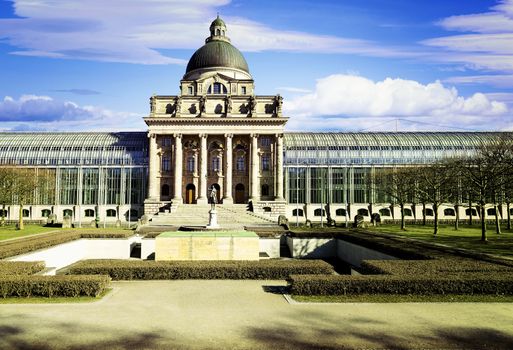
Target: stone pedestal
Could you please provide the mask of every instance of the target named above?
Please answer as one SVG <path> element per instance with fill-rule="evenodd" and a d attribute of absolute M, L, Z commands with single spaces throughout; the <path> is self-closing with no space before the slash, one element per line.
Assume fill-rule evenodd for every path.
<path fill-rule="evenodd" d="M 176 260 L 259 260 L 259 237 L 254 232 L 242 231 L 212 231 L 182 232 L 178 231 L 176 232 L 165 232 L 156 237 L 155 242 L 155 260 L 159 261 Z"/>
<path fill-rule="evenodd" d="M 209 212 L 209 222 L 207 226 L 205 227 L 208 229 L 217 229 L 220 227 L 217 221 L 217 212 L 215 209 L 211 209 Z"/>

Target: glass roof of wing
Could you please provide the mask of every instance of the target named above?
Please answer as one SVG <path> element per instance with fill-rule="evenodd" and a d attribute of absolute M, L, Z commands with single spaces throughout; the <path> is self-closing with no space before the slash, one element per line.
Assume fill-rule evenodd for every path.
<path fill-rule="evenodd" d="M 147 132 L 89 133 L 53 133 L 0 133 L 0 164 L 45 165 L 147 165 Z"/>

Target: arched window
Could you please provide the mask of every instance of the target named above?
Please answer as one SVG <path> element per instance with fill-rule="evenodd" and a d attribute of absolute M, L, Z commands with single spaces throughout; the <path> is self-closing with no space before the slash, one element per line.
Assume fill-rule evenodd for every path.
<path fill-rule="evenodd" d="M 292 212 L 292 216 L 298 216 L 303 217 L 304 215 L 303 209 L 294 209 Z"/>
<path fill-rule="evenodd" d="M 30 215 L 30 211 L 27 209 L 23 209 L 22 215 L 24 216 L 22 217 L 29 217 Z"/>
<path fill-rule="evenodd" d="M 69 217 L 71 218 L 73 214 L 72 210 L 68 209 L 64 210 L 63 211 L 63 217 Z"/>
<path fill-rule="evenodd" d="M 319 209 L 315 209 L 314 212 L 314 216 L 325 216 L 325 210 L 323 209 L 317 208 Z"/>
<path fill-rule="evenodd" d="M 263 210 L 265 212 L 271 212 L 272 211 L 271 207 L 264 207 Z"/>
<path fill-rule="evenodd" d="M 364 216 L 368 216 L 369 214 L 368 210 L 363 208 L 361 208 L 357 210 L 357 214 L 360 215 Z"/>
<path fill-rule="evenodd" d="M 427 216 L 434 216 L 434 213 L 432 209 L 430 208 L 426 208 L 424 211 L 424 215 Z"/>
<path fill-rule="evenodd" d="M 245 171 L 245 157 L 243 156 L 239 156 L 237 157 L 236 166 L 236 170 L 239 171 Z"/>
<path fill-rule="evenodd" d="M 340 208 L 338 209 L 336 209 L 335 214 L 337 216 L 344 216 L 345 218 L 346 214 L 346 209 Z"/>
<path fill-rule="evenodd" d="M 116 210 L 114 209 L 108 209 L 106 212 L 106 216 L 109 217 L 116 217 Z"/>
<path fill-rule="evenodd" d="M 404 216 L 412 216 L 412 210 L 408 208 L 405 208 L 404 211 Z"/>
<path fill-rule="evenodd" d="M 216 29 L 216 35 L 219 36 L 221 32 L 220 29 Z"/>
<path fill-rule="evenodd" d="M 0 217 L 6 217 L 8 215 L 7 210 L 0 209 Z"/>
<path fill-rule="evenodd" d="M 126 219 L 127 220 L 135 218 L 139 217 L 138 216 L 138 210 L 134 209 L 129 210 L 131 211 L 126 211 L 124 215 Z M 128 216 L 130 212 L 130 219 Z"/>
<path fill-rule="evenodd" d="M 493 216 L 497 213 L 496 212 L 495 208 L 491 208 L 487 209 L 487 215 L 492 216 Z"/>
<path fill-rule="evenodd" d="M 41 212 L 41 216 L 44 217 L 48 217 L 51 213 L 52 212 L 48 209 L 43 209 Z"/>
<path fill-rule="evenodd" d="M 189 156 L 187 159 L 187 163 L 186 168 L 187 168 L 187 172 L 192 173 L 195 171 L 195 158 L 193 156 Z"/>
<path fill-rule="evenodd" d="M 169 196 L 170 190 L 169 186 L 168 184 L 164 184 L 161 189 L 161 196 Z"/>
<path fill-rule="evenodd" d="M 472 213 L 472 216 L 477 216 L 477 213 L 476 209 L 472 208 L 472 209 L 469 208 L 465 210 L 465 214 L 468 216 L 470 216 Z"/>
<path fill-rule="evenodd" d="M 261 195 L 264 196 L 269 196 L 269 186 L 267 184 L 263 184 L 261 187 Z"/>
<path fill-rule="evenodd" d="M 227 94 L 227 90 L 226 86 L 220 83 L 216 82 L 209 87 L 207 91 L 207 94 Z"/>
<path fill-rule="evenodd" d="M 444 209 L 444 216 L 455 216 L 455 210 L 452 208 L 448 208 Z"/>
<path fill-rule="evenodd" d="M 86 209 L 85 212 L 85 217 L 94 217 L 95 215 L 95 213 L 93 209 Z"/>
<path fill-rule="evenodd" d="M 389 216 L 387 217 L 391 216 L 391 214 L 390 209 L 386 208 L 383 208 L 379 210 L 379 214 L 382 216 Z"/>

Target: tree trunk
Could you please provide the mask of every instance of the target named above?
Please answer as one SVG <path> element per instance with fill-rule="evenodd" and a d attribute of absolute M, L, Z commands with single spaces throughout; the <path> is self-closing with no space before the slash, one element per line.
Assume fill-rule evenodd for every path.
<path fill-rule="evenodd" d="M 21 230 L 25 229 L 24 228 L 23 213 L 23 204 L 20 204 L 19 213 L 18 229 Z"/>
<path fill-rule="evenodd" d="M 5 219 L 6 207 L 5 202 L 2 206 L 2 214 L 1 219 L 0 226 L 5 226 Z"/>
<path fill-rule="evenodd" d="M 496 232 L 497 234 L 501 234 L 500 221 L 499 215 L 498 208 L 497 204 L 494 204 L 495 214 L 495 226 Z"/>
<path fill-rule="evenodd" d="M 511 215 L 510 208 L 510 204 L 508 201 L 507 206 L 507 230 L 511 230 Z"/>
<path fill-rule="evenodd" d="M 481 202 L 480 210 L 481 218 L 481 241 L 486 242 L 487 240 L 486 231 L 485 210 L 484 202 Z"/>
<path fill-rule="evenodd" d="M 422 203 L 423 209 L 423 220 L 422 225 L 425 226 L 426 224 L 426 206 L 425 202 Z"/>
<path fill-rule="evenodd" d="M 459 230 L 459 205 L 456 205 L 455 208 L 455 224 L 454 228 L 456 231 Z"/>
<path fill-rule="evenodd" d="M 438 205 L 437 203 L 433 203 L 434 219 L 434 230 L 433 234 L 436 236 L 438 233 Z"/>
<path fill-rule="evenodd" d="M 472 204 L 472 202 L 470 196 L 469 197 L 469 225 L 472 226 L 473 222 Z"/>
<path fill-rule="evenodd" d="M 400 204 L 401 218 L 401 230 L 405 230 L 405 222 L 404 207 L 404 203 L 402 203 Z"/>

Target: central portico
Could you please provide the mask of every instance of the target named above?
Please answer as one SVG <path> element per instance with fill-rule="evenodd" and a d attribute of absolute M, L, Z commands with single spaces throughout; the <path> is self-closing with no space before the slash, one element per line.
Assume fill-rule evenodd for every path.
<path fill-rule="evenodd" d="M 210 35 L 203 46 L 194 53 L 190 60 L 180 85 L 181 91 L 179 96 L 154 95 L 150 99 L 150 115 L 144 119 L 149 128 L 149 170 L 148 195 L 145 204 L 145 213 L 151 215 L 166 207 L 182 204 L 207 204 L 209 190 L 213 185 L 217 190 L 218 202 L 224 204 L 251 202 L 254 208 L 270 208 L 279 203 L 285 204 L 283 197 L 283 131 L 287 118 L 282 115 L 282 96 L 254 96 L 254 83 L 246 61 L 238 49 L 233 46 L 227 36 L 225 23 L 218 17 L 210 25 Z"/>

